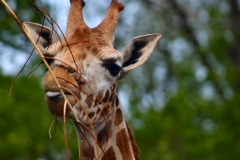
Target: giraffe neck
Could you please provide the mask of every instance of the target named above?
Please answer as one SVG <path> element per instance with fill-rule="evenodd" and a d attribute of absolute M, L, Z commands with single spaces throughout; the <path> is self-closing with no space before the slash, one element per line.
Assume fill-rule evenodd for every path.
<path fill-rule="evenodd" d="M 120 102 L 117 94 L 113 99 L 115 103 L 110 102 L 113 104 L 109 108 L 112 113 L 108 115 L 106 119 L 101 123 L 94 124 L 94 131 L 90 129 L 86 131 L 86 130 L 83 131 L 82 127 L 79 123 L 74 122 L 78 135 L 79 146 L 80 160 L 139 160 L 138 153 L 138 149 L 135 143 L 133 136 L 129 127 L 124 117 L 124 116 Z M 95 137 L 94 135 L 95 132 Z"/>

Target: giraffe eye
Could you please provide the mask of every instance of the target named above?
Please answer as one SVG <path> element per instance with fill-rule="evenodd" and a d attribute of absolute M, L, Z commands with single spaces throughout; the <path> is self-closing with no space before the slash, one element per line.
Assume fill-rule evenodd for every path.
<path fill-rule="evenodd" d="M 120 66 L 114 63 L 106 63 L 102 65 L 109 71 L 109 73 L 113 76 L 117 76 L 121 70 L 123 70 Z"/>
<path fill-rule="evenodd" d="M 66 69 L 68 73 L 73 73 L 77 71 L 73 68 L 71 67 L 70 67 L 65 67 L 65 69 Z"/>

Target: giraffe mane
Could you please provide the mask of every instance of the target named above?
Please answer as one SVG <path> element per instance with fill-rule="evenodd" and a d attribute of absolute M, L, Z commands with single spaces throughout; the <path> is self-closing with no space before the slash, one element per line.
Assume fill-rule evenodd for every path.
<path fill-rule="evenodd" d="M 136 144 L 133 134 L 130 128 L 128 123 L 126 121 L 127 131 L 128 131 L 131 142 L 131 145 L 133 150 L 134 156 L 136 160 L 140 160 L 139 153 L 139 149 Z"/>

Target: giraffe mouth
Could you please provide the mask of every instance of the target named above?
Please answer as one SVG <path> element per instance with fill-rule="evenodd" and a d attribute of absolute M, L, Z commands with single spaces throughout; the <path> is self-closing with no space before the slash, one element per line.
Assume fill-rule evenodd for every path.
<path fill-rule="evenodd" d="M 46 92 L 46 97 L 51 100 L 53 100 L 53 101 L 58 99 L 58 98 L 62 97 L 62 96 L 61 92 L 53 92 L 50 91 Z"/>
<path fill-rule="evenodd" d="M 48 91 L 47 93 L 46 91 L 46 96 L 49 100 L 56 101 L 61 98 L 63 98 L 63 96 L 61 92 L 56 92 Z M 63 93 L 67 96 L 71 96 L 71 94 L 67 93 Z"/>
<path fill-rule="evenodd" d="M 58 117 L 63 117 L 64 110 L 65 106 L 64 107 L 65 101 L 65 100 L 61 92 L 57 91 L 47 91 L 45 95 L 45 100 L 49 109 L 52 114 Z M 71 106 L 74 106 L 76 103 L 77 102 L 74 96 L 69 93 L 65 92 L 64 93 L 65 95 L 69 102 L 70 102 Z M 69 106 L 67 104 L 66 111 L 66 115 L 68 115 L 69 114 L 71 110 Z"/>

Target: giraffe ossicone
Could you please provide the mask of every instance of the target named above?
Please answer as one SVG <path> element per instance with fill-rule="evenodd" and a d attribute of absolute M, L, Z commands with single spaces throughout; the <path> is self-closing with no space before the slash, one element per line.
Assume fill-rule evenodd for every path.
<path fill-rule="evenodd" d="M 25 27 L 51 66 L 52 71 L 56 77 L 68 100 L 73 107 L 73 111 L 68 106 L 66 109 L 66 117 L 72 120 L 75 126 L 78 135 L 79 149 L 79 159 L 84 160 L 98 160 L 102 159 L 115 160 L 135 160 L 139 159 L 138 150 L 132 134 L 125 119 L 119 99 L 117 88 L 117 81 L 123 78 L 133 69 L 144 63 L 148 58 L 152 52 L 161 36 L 160 34 L 150 34 L 133 38 L 127 46 L 122 52 L 118 51 L 113 47 L 114 35 L 114 31 L 117 25 L 119 14 L 125 7 L 116 0 L 112 0 L 104 20 L 96 28 L 89 28 L 83 20 L 82 9 L 85 3 L 81 0 L 70 0 L 71 6 L 69 12 L 67 24 L 67 30 L 63 39 L 59 40 L 53 35 L 53 30 L 43 25 L 30 22 L 24 22 Z M 59 118 L 63 118 L 64 104 L 65 101 L 51 74 L 47 71 L 43 80 L 43 88 L 45 92 L 45 100 L 51 113 Z M 73 112 L 77 115 L 78 121 L 74 117 Z"/>

